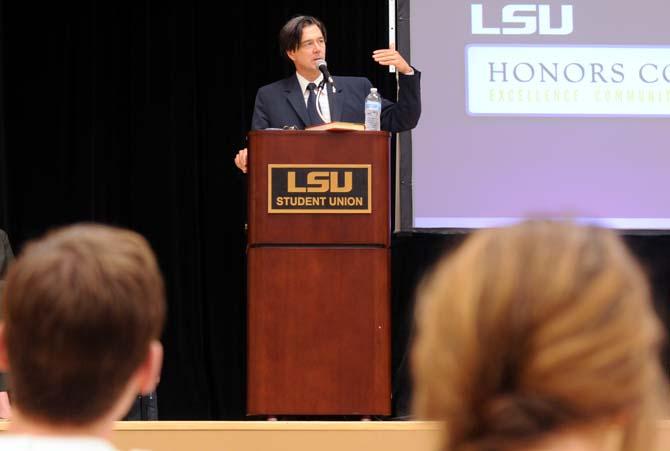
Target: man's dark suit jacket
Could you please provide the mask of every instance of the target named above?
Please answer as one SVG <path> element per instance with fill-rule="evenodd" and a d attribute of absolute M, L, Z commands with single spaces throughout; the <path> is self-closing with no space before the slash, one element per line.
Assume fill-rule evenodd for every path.
<path fill-rule="evenodd" d="M 308 116 L 305 101 L 296 75 L 287 78 L 262 87 L 257 94 L 251 128 L 257 130 L 294 126 L 298 129 L 304 129 L 308 123 Z M 420 83 L 420 72 L 415 70 L 414 75 L 409 76 L 400 74 L 399 79 L 400 94 L 397 104 L 382 98 L 381 130 L 396 132 L 410 130 L 417 125 L 421 112 Z M 333 94 L 331 88 L 327 89 L 332 121 L 364 123 L 364 103 L 372 85 L 366 77 L 334 77 L 337 93 Z"/>

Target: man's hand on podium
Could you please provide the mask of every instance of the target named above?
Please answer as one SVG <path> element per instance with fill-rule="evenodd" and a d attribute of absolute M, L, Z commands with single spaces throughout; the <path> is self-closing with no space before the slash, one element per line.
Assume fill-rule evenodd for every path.
<path fill-rule="evenodd" d="M 236 165 L 243 173 L 247 173 L 247 148 L 244 148 L 239 151 L 234 160 Z"/>

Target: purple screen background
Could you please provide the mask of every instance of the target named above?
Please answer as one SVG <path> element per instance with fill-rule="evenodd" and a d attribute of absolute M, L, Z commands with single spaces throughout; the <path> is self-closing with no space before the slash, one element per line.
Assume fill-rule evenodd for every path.
<path fill-rule="evenodd" d="M 625 222 L 614 226 L 628 228 L 666 228 L 662 224 L 670 222 L 670 198 L 666 194 L 670 171 L 670 150 L 668 146 L 670 117 L 573 117 L 469 116 L 466 111 L 465 49 L 468 44 L 635 45 L 670 46 L 667 19 L 670 15 L 670 2 L 657 0 L 632 3 L 592 0 L 586 2 L 542 1 L 552 6 L 552 20 L 560 23 L 560 4 L 572 4 L 574 9 L 574 32 L 566 36 L 476 36 L 471 34 L 470 3 L 483 3 L 485 25 L 499 26 L 501 6 L 511 3 L 535 3 L 493 0 L 474 2 L 435 0 L 414 0 L 411 5 L 411 42 L 412 64 L 422 72 L 422 118 L 413 133 L 413 213 L 417 227 L 455 227 L 454 218 L 513 218 L 539 214 L 591 218 L 651 218 L 668 220 L 647 224 L 643 221 L 628 227 Z"/>

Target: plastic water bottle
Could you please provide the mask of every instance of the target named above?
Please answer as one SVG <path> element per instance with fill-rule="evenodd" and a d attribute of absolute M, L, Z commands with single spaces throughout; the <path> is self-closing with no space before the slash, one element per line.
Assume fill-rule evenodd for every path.
<path fill-rule="evenodd" d="M 380 96 L 378 93 L 376 88 L 371 88 L 370 92 L 365 101 L 365 130 L 380 131 L 380 122 L 382 105 Z"/>

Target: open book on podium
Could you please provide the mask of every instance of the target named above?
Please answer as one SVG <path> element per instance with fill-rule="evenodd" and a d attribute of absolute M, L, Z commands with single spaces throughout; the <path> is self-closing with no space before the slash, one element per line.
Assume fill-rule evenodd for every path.
<path fill-rule="evenodd" d="M 346 122 L 342 122 L 336 121 L 319 125 L 306 127 L 306 131 L 364 131 L 365 129 L 364 124 L 358 123 Z"/>

